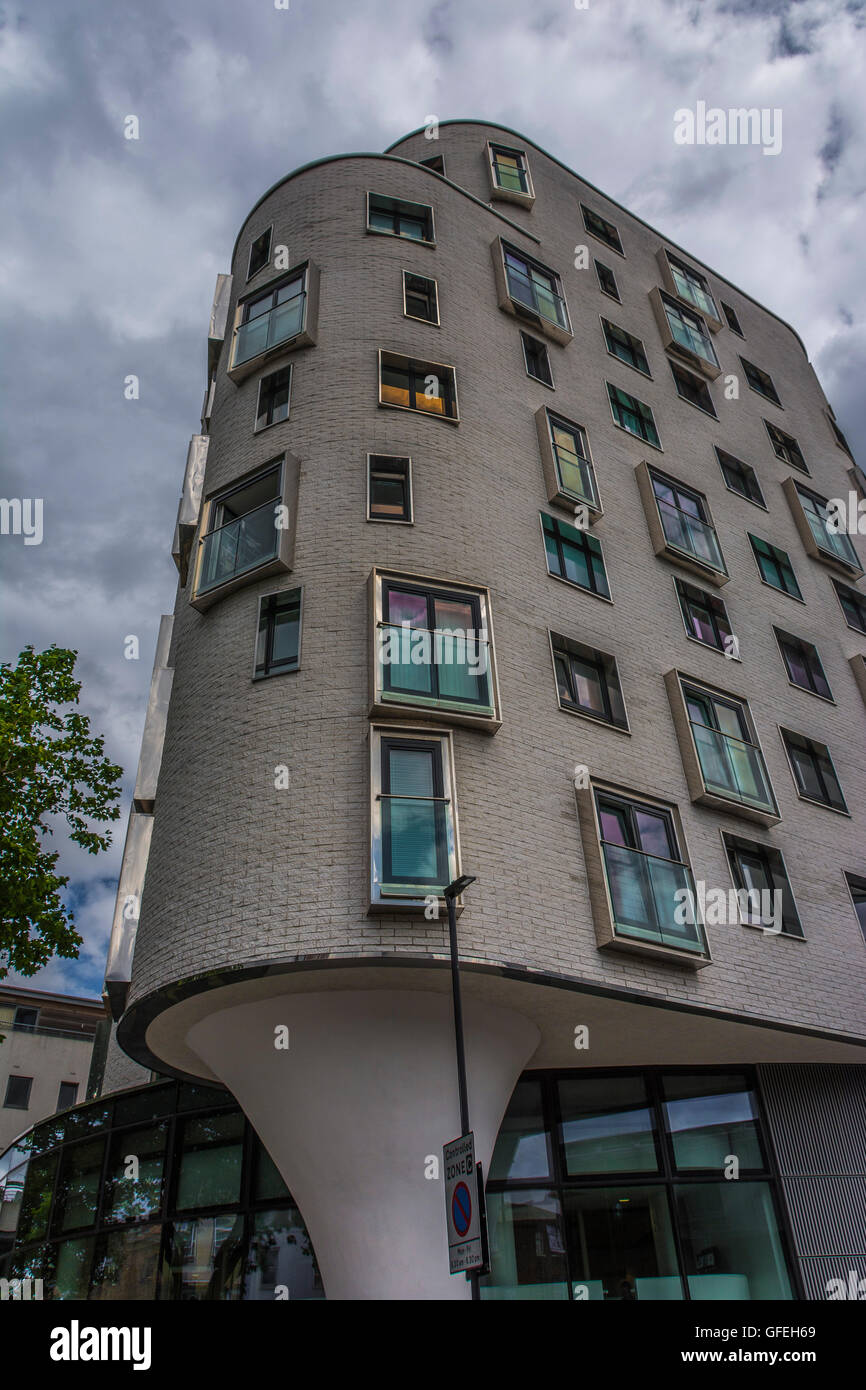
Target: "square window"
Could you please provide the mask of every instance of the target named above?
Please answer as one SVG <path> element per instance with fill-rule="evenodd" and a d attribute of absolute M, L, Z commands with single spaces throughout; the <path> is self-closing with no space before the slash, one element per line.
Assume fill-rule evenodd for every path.
<path fill-rule="evenodd" d="M 669 363 L 678 395 L 714 418 L 717 418 L 712 398 L 706 381 L 673 362 Z"/>
<path fill-rule="evenodd" d="M 57 1106 L 57 1111 L 62 1111 L 73 1107 L 77 1102 L 79 1088 L 78 1083 L 68 1082 L 61 1082 L 59 1086 Z"/>
<path fill-rule="evenodd" d="M 455 373 L 453 367 L 409 358 L 402 355 L 379 350 L 379 404 L 388 407 L 411 410 L 456 422 L 459 418 L 458 414 Z"/>
<path fill-rule="evenodd" d="M 672 293 L 693 306 L 702 314 L 719 323 L 719 314 L 706 277 L 665 249 L 660 255 L 663 270 Z"/>
<path fill-rule="evenodd" d="M 450 735 L 376 727 L 371 730 L 371 910 L 421 908 L 429 895 L 442 896 L 446 887 L 458 877 L 457 822 L 452 770 Z"/>
<path fill-rule="evenodd" d="M 614 273 L 609 267 L 595 259 L 594 262 L 600 289 L 607 295 L 618 302 L 622 302 L 621 301 Z"/>
<path fill-rule="evenodd" d="M 289 417 L 289 409 L 292 369 L 290 365 L 260 378 L 259 384 L 255 430 L 259 431 L 273 424 L 281 422 Z"/>
<path fill-rule="evenodd" d="M 832 582 L 848 626 L 854 630 L 866 634 L 866 596 L 833 578 Z"/>
<path fill-rule="evenodd" d="M 603 318 L 601 320 L 607 351 L 646 376 L 651 377 L 648 361 L 641 340 Z"/>
<path fill-rule="evenodd" d="M 521 330 L 521 338 L 524 355 L 525 368 L 528 375 L 553 389 L 554 385 L 547 347 L 544 343 Z"/>
<path fill-rule="evenodd" d="M 271 226 L 254 240 L 251 245 L 248 264 L 247 281 L 261 270 L 269 263 L 271 246 L 272 228 Z"/>
<path fill-rule="evenodd" d="M 318 271 L 309 263 L 305 263 L 262 290 L 254 291 L 238 302 L 229 375 L 239 381 L 256 369 L 254 365 L 263 355 L 275 356 L 277 350 L 311 345 L 315 341 Z"/>
<path fill-rule="evenodd" d="M 722 301 L 721 306 L 725 319 L 730 330 L 743 339 L 744 337 L 738 318 L 733 308 Z"/>
<path fill-rule="evenodd" d="M 586 518 L 590 523 L 602 513 L 587 434 L 583 427 L 542 407 L 536 413 L 536 423 L 543 469 L 549 500 L 571 506 L 582 503 L 586 511 Z"/>
<path fill-rule="evenodd" d="M 832 701 L 832 694 L 823 669 L 817 649 L 813 644 L 776 627 L 773 628 L 788 676 L 789 681 L 794 685 L 811 693 Z"/>
<path fill-rule="evenodd" d="M 665 679 L 692 801 L 722 810 L 736 809 L 746 816 L 768 823 L 779 821 L 778 809 L 749 708 L 745 700 L 684 678 L 676 672 L 668 672 Z"/>
<path fill-rule="evenodd" d="M 25 1110 L 29 1108 L 31 1091 L 33 1078 L 10 1074 L 8 1078 L 4 1103 L 4 1108 L 11 1108 Z"/>
<path fill-rule="evenodd" d="M 801 592 L 792 568 L 787 552 L 748 532 L 750 544 L 763 581 L 769 585 L 803 602 Z"/>
<path fill-rule="evenodd" d="M 751 1085 L 742 1073 L 708 1075 L 674 1073 L 662 1077 L 665 1125 L 672 1142 L 675 1166 L 679 1171 L 724 1170 L 727 1155 L 737 1154 L 740 1170 L 764 1172 L 767 1166 L 759 1134 L 757 1100 Z"/>
<path fill-rule="evenodd" d="M 615 225 L 581 203 L 580 205 L 585 228 L 591 234 L 606 243 L 609 247 L 620 255 L 624 255 L 622 244 L 618 231 Z"/>
<path fill-rule="evenodd" d="M 804 935 L 782 855 L 775 847 L 745 839 L 723 831 L 723 840 L 734 884 L 738 894 L 739 914 L 743 925 L 762 927 L 776 926 L 779 921 L 779 905 L 781 908 L 781 930 L 784 934 L 800 938 Z"/>
<path fill-rule="evenodd" d="M 732 491 L 766 510 L 766 506 L 756 472 L 752 467 L 716 446 L 715 451 L 727 488 Z"/>
<path fill-rule="evenodd" d="M 661 449 L 660 439 L 655 425 L 653 413 L 650 407 L 628 393 L 610 383 L 606 383 L 611 411 L 615 424 L 655 448 Z"/>
<path fill-rule="evenodd" d="M 656 287 L 650 294 L 651 305 L 661 333 L 663 344 L 666 350 L 679 356 L 711 378 L 715 378 L 719 374 L 720 368 L 707 323 L 699 312 Z"/>
<path fill-rule="evenodd" d="M 655 553 L 691 568 L 719 585 L 727 583 L 728 575 L 707 501 L 703 494 L 671 477 L 641 463 L 636 473 Z"/>
<path fill-rule="evenodd" d="M 382 455 L 368 455 L 368 483 L 367 520 L 374 521 L 412 523 L 412 502 L 411 462 L 410 458 Z"/>
<path fill-rule="evenodd" d="M 292 590 L 260 597 L 259 605 L 259 621 L 256 644 L 254 678 L 260 678 L 298 669 L 300 654 L 302 590 L 298 588 Z"/>
<path fill-rule="evenodd" d="M 548 571 L 552 575 L 609 601 L 610 593 L 600 542 L 586 532 L 575 528 L 545 513 L 540 512 Z"/>
<path fill-rule="evenodd" d="M 244 1116 L 238 1111 L 188 1117 L 178 1122 L 181 1144 L 178 1160 L 176 1207 L 180 1210 L 235 1204 L 240 1200 L 243 1154 Z"/>
<path fill-rule="evenodd" d="M 848 815 L 847 807 L 827 745 L 781 727 L 780 731 L 797 790 L 801 798 L 815 802 Z"/>
<path fill-rule="evenodd" d="M 491 246 L 500 308 L 510 314 L 532 320 L 536 327 L 554 340 L 564 343 L 570 341 L 572 334 L 570 320 L 560 277 L 555 271 L 498 238 Z"/>
<path fill-rule="evenodd" d="M 439 326 L 438 289 L 436 280 L 403 270 L 404 316 L 421 320 Z"/>
<path fill-rule="evenodd" d="M 562 709 L 585 715 L 628 731 L 628 721 L 615 657 L 552 632 L 550 633 L 559 705 Z"/>
<path fill-rule="evenodd" d="M 428 244 L 434 244 L 433 210 L 431 206 L 401 200 L 368 192 L 367 199 L 367 228 L 369 232 L 401 237 Z"/>
<path fill-rule="evenodd" d="M 804 457 L 797 441 L 794 437 L 787 434 L 769 421 L 763 420 L 775 454 L 781 460 L 789 465 L 807 474 L 809 473 Z"/>
<path fill-rule="evenodd" d="M 782 484 L 805 549 L 813 558 L 840 569 L 845 573 L 857 577 L 864 572 L 859 557 L 845 528 L 847 524 L 847 510 L 844 499 L 838 499 L 833 503 L 791 478 L 786 478 Z"/>
<path fill-rule="evenodd" d="M 566 1175 L 570 1178 L 606 1173 L 657 1173 L 659 1169 L 655 1111 L 647 1092 L 644 1076 L 618 1076 L 567 1078 L 556 1081 L 562 1122 L 562 1141 Z"/>
<path fill-rule="evenodd" d="M 725 605 L 721 599 L 675 577 L 675 586 L 687 635 L 694 640 L 723 652 L 732 652 L 736 658 L 736 645 L 733 639 Z"/>
<path fill-rule="evenodd" d="M 750 388 L 781 407 L 781 402 L 771 377 L 768 373 L 740 356 L 740 360 Z"/>

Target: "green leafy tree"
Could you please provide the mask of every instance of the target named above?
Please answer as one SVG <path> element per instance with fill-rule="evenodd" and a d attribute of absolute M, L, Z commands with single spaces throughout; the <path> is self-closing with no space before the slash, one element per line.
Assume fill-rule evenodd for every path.
<path fill-rule="evenodd" d="M 112 835 L 95 827 L 119 817 L 119 781 L 123 770 L 104 757 L 104 738 L 91 736 L 88 718 L 76 709 L 81 687 L 73 675 L 77 652 L 52 646 L 39 654 L 30 645 L 20 655 L 15 667 L 5 662 L 0 669 L 0 980 L 11 970 L 30 977 L 56 955 L 74 959 L 83 940 L 74 929 L 74 914 L 60 898 L 69 878 L 54 873 L 58 854 L 43 851 L 44 836 L 54 833 L 48 818 L 65 817 L 71 839 L 93 855 L 109 847 Z"/>

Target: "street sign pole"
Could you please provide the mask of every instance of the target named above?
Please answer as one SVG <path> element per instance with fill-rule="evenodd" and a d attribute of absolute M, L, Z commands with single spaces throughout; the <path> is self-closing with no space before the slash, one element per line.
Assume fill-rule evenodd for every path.
<path fill-rule="evenodd" d="M 459 952 L 456 923 L 456 896 L 476 878 L 465 875 L 450 884 L 445 892 L 448 911 L 451 975 L 461 1128 L 461 1137 L 470 1134 L 468 1094 L 466 1075 L 464 1035 L 459 966 Z M 465 1273 L 471 1284 L 471 1297 L 473 1301 L 480 1301 L 479 1275 L 476 1269 Z"/>

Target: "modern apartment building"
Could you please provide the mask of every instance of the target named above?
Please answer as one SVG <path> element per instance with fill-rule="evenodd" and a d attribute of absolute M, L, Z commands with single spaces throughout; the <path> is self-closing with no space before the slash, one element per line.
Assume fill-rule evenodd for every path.
<path fill-rule="evenodd" d="M 213 302 L 202 425 L 190 444 L 173 548 L 180 578 L 174 615 L 162 623 L 105 984 L 118 1031 L 104 1096 L 65 1132 L 39 1134 L 16 1270 L 42 1273 L 62 1297 L 117 1297 L 121 1253 L 140 1297 L 237 1297 L 465 1299 L 469 1284 L 448 1272 L 440 1151 L 459 1131 L 444 889 L 462 873 L 476 877 L 458 904 L 471 1120 L 486 1181 L 491 1264 L 481 1297 L 511 1299 L 826 1299 L 833 1280 L 866 1279 L 866 927 L 865 540 L 834 526 L 835 502 L 866 488 L 794 329 L 514 130 L 460 120 L 410 134 L 385 152 L 317 160 L 274 185 L 248 214 Z M 147 1152 L 147 1189 L 124 1187 L 123 1156 Z M 123 1090 L 152 1071 L 170 1080 Z"/>

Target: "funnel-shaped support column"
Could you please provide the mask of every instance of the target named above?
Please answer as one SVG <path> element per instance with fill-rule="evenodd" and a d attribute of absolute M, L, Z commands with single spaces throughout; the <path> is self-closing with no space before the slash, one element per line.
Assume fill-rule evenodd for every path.
<path fill-rule="evenodd" d="M 441 1157 L 442 1145 L 460 1132 L 451 998 L 432 992 L 375 990 L 282 995 L 220 1010 L 189 1029 L 188 1042 L 237 1099 L 280 1170 L 299 1207 L 312 1240 L 328 1299 L 458 1299 L 470 1296 L 464 1275 L 449 1276 Z M 464 1008 L 469 1100 L 477 1154 L 486 1177 L 498 1127 L 516 1082 L 540 1040 L 537 1026 L 516 1012 L 466 999 Z M 276 1047 L 280 1028 L 288 1029 L 289 1048 Z M 438 1177 L 430 1177 L 430 1155 L 438 1159 Z"/>

